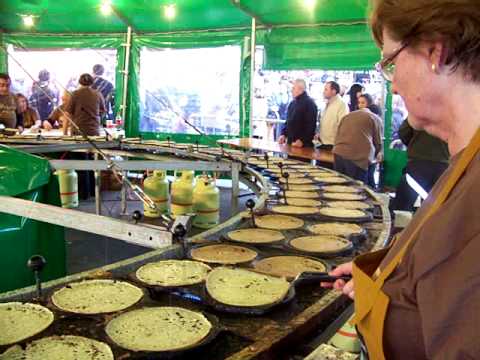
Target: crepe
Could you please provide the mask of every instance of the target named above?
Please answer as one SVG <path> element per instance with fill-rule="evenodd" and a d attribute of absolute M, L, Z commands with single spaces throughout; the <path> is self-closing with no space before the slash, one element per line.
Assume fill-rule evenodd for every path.
<path fill-rule="evenodd" d="M 248 307 L 255 307 L 272 305 L 283 300 L 289 291 L 290 285 L 285 279 L 262 274 L 239 268 L 232 269 L 232 268 L 220 267 L 213 270 L 206 279 L 206 288 L 209 295 L 218 302 L 231 306 Z"/>
<path fill-rule="evenodd" d="M 308 231 L 318 235 L 330 235 L 343 237 L 347 237 L 353 235 L 363 233 L 363 228 L 356 224 L 346 223 L 321 223 L 317 224 L 307 227 Z"/>
<path fill-rule="evenodd" d="M 113 360 L 114 356 L 109 346 L 105 343 L 84 337 L 78 336 L 65 335 L 63 336 L 53 336 L 44 338 L 34 341 L 26 346 L 25 350 L 18 346 L 13 347 L 7 350 L 4 354 L 0 355 L 0 360 L 19 360 L 23 359 L 34 360 L 107 360 Z"/>
<path fill-rule="evenodd" d="M 365 218 L 367 215 L 364 211 L 355 209 L 333 208 L 331 207 L 327 207 L 320 209 L 320 214 L 323 216 L 339 218 L 349 218 L 353 219 L 360 218 Z"/>
<path fill-rule="evenodd" d="M 341 184 L 349 182 L 349 180 L 345 179 L 346 178 L 335 176 L 330 176 L 321 177 L 317 176 L 313 179 L 316 181 L 317 181 L 328 184 Z"/>
<path fill-rule="evenodd" d="M 54 305 L 60 309 L 69 312 L 83 314 L 97 314 L 115 312 L 128 308 L 138 302 L 143 296 L 143 291 L 139 288 L 127 282 L 113 280 L 100 279 L 96 280 L 87 280 L 70 284 L 54 292 L 51 298 Z"/>
<path fill-rule="evenodd" d="M 254 265 L 255 269 L 261 272 L 276 276 L 283 277 L 290 279 L 294 278 L 304 272 L 325 272 L 327 269 L 324 263 L 320 261 L 299 256 L 276 256 L 265 258 L 259 261 Z"/>
<path fill-rule="evenodd" d="M 302 215 L 309 215 L 318 214 L 319 209 L 312 207 L 304 207 L 296 206 L 284 205 L 281 205 L 277 206 L 273 206 L 271 210 L 275 213 L 283 214 Z"/>
<path fill-rule="evenodd" d="M 221 244 L 215 244 L 196 248 L 195 248 L 190 251 L 190 255 L 193 259 L 209 263 L 224 264 L 238 264 L 248 262 L 254 260 L 258 254 L 253 250 L 240 246 Z"/>
<path fill-rule="evenodd" d="M 203 341 L 208 335 L 213 327 L 209 320 L 201 313 L 178 307 L 151 307 L 131 311 L 121 314 L 110 321 L 106 326 L 105 330 L 110 339 L 120 347 L 134 351 L 151 351 L 155 352 L 166 351 L 176 351 L 193 347 Z"/>
<path fill-rule="evenodd" d="M 306 192 L 311 191 L 315 191 L 320 190 L 320 187 L 316 185 L 312 184 L 289 184 L 289 190 L 294 191 L 304 191 Z"/>
<path fill-rule="evenodd" d="M 209 266 L 197 261 L 181 260 L 166 260 L 147 264 L 139 268 L 136 272 L 137 279 L 149 285 L 160 286 L 187 286 L 203 282 L 211 269 Z"/>
<path fill-rule="evenodd" d="M 360 201 L 365 199 L 365 197 L 363 194 L 345 193 L 324 192 L 321 196 L 325 199 L 328 200 L 350 201 Z"/>
<path fill-rule="evenodd" d="M 352 186 L 338 185 L 329 185 L 327 186 L 322 186 L 322 190 L 326 192 L 343 193 L 357 193 L 361 191 L 361 189 L 357 187 Z"/>
<path fill-rule="evenodd" d="M 26 339 L 38 334 L 50 326 L 54 319 L 53 313 L 47 308 L 37 304 L 16 302 L 0 303 L 0 345 L 9 345 Z"/>
<path fill-rule="evenodd" d="M 326 202 L 325 205 L 329 207 L 338 208 L 353 209 L 366 210 L 371 208 L 371 206 L 369 203 L 358 201 L 332 201 L 330 202 Z"/>
<path fill-rule="evenodd" d="M 282 230 L 288 230 L 297 229 L 303 227 L 304 221 L 300 219 L 294 217 L 282 215 L 266 215 L 262 216 L 256 216 L 255 221 L 256 226 L 260 228 Z"/>
<path fill-rule="evenodd" d="M 233 231 L 227 233 L 227 237 L 232 240 L 240 242 L 256 244 L 264 244 L 276 242 L 284 240 L 284 235 L 280 231 L 268 229 L 250 228 L 246 229 L 242 229 Z"/>
<path fill-rule="evenodd" d="M 288 181 L 288 184 L 297 184 L 295 185 L 302 184 L 313 184 L 313 181 L 307 178 L 294 178 L 290 179 L 289 177 Z M 287 183 L 286 179 L 282 177 L 279 181 L 284 184 L 286 184 Z"/>
<path fill-rule="evenodd" d="M 334 236 L 318 235 L 313 236 L 306 236 L 297 238 L 290 241 L 290 246 L 298 250 L 311 253 L 331 253 L 340 252 L 348 249 L 353 245 L 350 241 L 341 237 Z"/>
<path fill-rule="evenodd" d="M 299 191 L 287 190 L 285 191 L 285 195 L 288 199 L 289 198 L 310 199 L 319 197 L 319 194 L 314 192 L 305 192 Z M 283 196 L 283 192 L 279 192 L 280 196 Z"/>
<path fill-rule="evenodd" d="M 296 198 L 287 198 L 287 204 L 293 206 L 312 207 L 319 207 L 323 204 L 320 201 L 312 199 Z"/>

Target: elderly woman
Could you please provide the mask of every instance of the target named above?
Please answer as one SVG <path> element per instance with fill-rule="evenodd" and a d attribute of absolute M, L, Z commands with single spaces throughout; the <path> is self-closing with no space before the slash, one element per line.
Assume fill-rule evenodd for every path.
<path fill-rule="evenodd" d="M 57 128 L 63 128 L 63 124 L 67 122 L 67 117 L 66 108 L 71 100 L 71 95 L 68 91 L 64 91 L 61 97 L 62 104 L 55 108 L 52 112 L 48 117 L 47 121 L 44 121 L 44 128 L 48 129 Z"/>
<path fill-rule="evenodd" d="M 480 198 L 480 10 L 478 0 L 379 0 L 374 4 L 371 22 L 375 39 L 383 51 L 383 58 L 379 64 L 386 78 L 392 82 L 392 90 L 403 97 L 409 112 L 409 122 L 414 129 L 422 129 L 447 142 L 451 156 L 451 163 L 409 225 L 396 240 L 390 248 L 358 257 L 351 263 L 341 265 L 333 271 L 333 275 L 353 273 L 353 280 L 346 284 L 339 280 L 333 286 L 355 299 L 355 314 L 354 321 L 363 340 L 370 359 L 475 359 L 480 355 L 479 327 L 480 321 L 480 226 L 478 205 Z"/>

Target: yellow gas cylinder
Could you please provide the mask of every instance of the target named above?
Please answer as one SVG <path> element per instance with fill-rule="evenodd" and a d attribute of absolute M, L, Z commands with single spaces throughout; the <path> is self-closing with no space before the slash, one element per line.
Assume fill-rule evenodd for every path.
<path fill-rule="evenodd" d="M 193 222 L 193 226 L 200 228 L 207 229 L 211 228 L 217 225 L 219 221 L 220 195 L 214 179 L 207 176 L 199 176 L 197 179 L 193 194 L 193 203 L 195 215 Z"/>
<path fill-rule="evenodd" d="M 74 208 L 78 207 L 79 203 L 78 196 L 78 178 L 77 174 L 75 170 L 57 170 L 55 175 L 58 175 L 59 186 L 60 190 L 60 194 L 62 207 L 67 208 Z"/>
<path fill-rule="evenodd" d="M 329 343 L 334 346 L 342 350 L 349 352 L 355 353 L 359 353 L 361 349 L 360 348 L 360 343 L 355 327 L 350 324 L 351 318 L 336 332 L 336 334 L 330 339 Z"/>
<path fill-rule="evenodd" d="M 181 171 L 175 171 L 175 179 L 172 185 L 171 194 L 171 213 L 173 218 L 179 215 L 185 215 L 183 214 L 193 213 L 193 199 L 194 177 L 194 171 L 183 170 Z"/>
<path fill-rule="evenodd" d="M 146 217 L 157 218 L 161 216 L 161 214 L 168 214 L 169 189 L 165 171 L 155 170 L 152 175 L 146 178 L 144 182 L 144 191 L 154 202 L 156 206 L 156 209 L 153 209 L 147 204 L 144 205 L 144 214 Z"/>

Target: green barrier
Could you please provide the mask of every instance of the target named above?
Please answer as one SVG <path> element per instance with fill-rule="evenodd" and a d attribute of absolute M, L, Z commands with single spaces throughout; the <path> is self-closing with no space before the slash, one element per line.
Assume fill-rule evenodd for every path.
<path fill-rule="evenodd" d="M 56 226 L 26 218 L 0 213 L 0 271 L 2 275 L 0 283 L 0 292 L 11 290 L 31 285 L 34 283 L 33 275 L 26 265 L 29 257 L 35 254 L 40 254 L 44 256 L 48 263 L 42 273 L 42 280 L 49 280 L 65 276 L 66 272 L 66 257 L 63 227 Z M 60 206 L 60 200 L 58 182 L 56 176 L 50 176 L 50 168 L 47 160 L 2 146 L 0 146 L 0 196 L 13 196 L 32 201 Z"/>

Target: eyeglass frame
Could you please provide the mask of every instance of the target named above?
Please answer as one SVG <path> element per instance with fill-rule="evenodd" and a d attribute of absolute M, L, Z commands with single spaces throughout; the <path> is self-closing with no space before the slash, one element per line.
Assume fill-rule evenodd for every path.
<path fill-rule="evenodd" d="M 392 81 L 394 73 L 394 69 L 390 71 L 386 70 L 389 65 L 395 65 L 393 62 L 398 55 L 406 48 L 410 45 L 406 42 L 400 46 L 393 51 L 392 54 L 387 57 L 382 59 L 378 62 L 375 65 L 376 70 L 380 72 L 384 78 L 388 81 Z"/>

